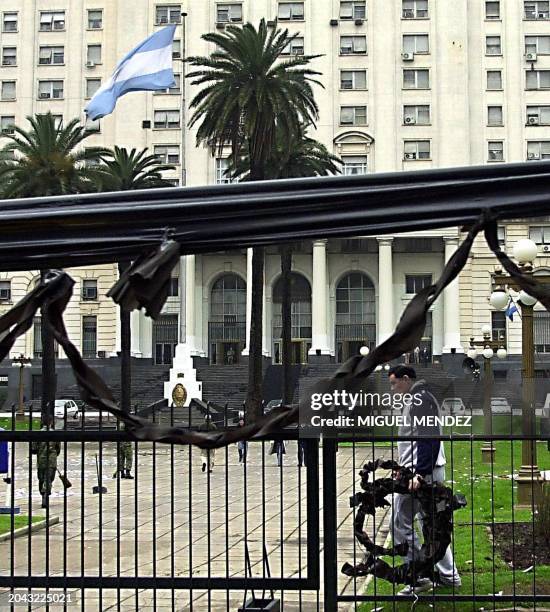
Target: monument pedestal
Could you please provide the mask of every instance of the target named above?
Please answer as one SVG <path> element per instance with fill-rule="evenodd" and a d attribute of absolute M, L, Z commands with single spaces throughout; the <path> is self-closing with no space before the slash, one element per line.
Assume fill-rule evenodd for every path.
<path fill-rule="evenodd" d="M 202 383 L 197 379 L 190 348 L 187 344 L 177 344 L 173 363 L 169 373 L 169 381 L 164 383 L 164 397 L 168 402 L 169 405 L 176 403 L 172 393 L 180 394 L 181 407 L 188 407 L 192 398 L 202 400 Z M 181 385 L 184 391 L 180 388 L 176 389 L 176 385 Z"/>

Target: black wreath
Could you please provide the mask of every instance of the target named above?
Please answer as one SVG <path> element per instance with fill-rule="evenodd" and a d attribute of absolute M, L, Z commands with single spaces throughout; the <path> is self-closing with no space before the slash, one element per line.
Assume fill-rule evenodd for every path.
<path fill-rule="evenodd" d="M 453 512 L 468 505 L 463 494 L 453 494 L 452 490 L 440 483 L 429 484 L 424 479 L 416 491 L 409 490 L 409 485 L 414 475 L 411 469 L 401 466 L 396 462 L 391 460 L 366 463 L 360 471 L 362 492 L 356 493 L 350 500 L 351 507 L 358 507 L 353 525 L 355 537 L 366 550 L 365 560 L 354 566 L 348 563 L 344 563 L 341 572 L 349 576 L 364 576 L 370 574 L 393 583 L 416 584 L 420 578 L 428 578 L 434 580 L 438 578 L 435 566 L 444 556 L 451 541 Z M 375 544 L 363 529 L 365 520 L 367 515 L 375 516 L 376 508 L 382 508 L 390 505 L 386 497 L 394 493 L 413 495 L 418 499 L 423 517 L 422 523 L 423 541 L 419 558 L 393 567 L 379 557 L 386 555 L 393 556 L 405 556 L 409 550 L 406 542 L 387 548 Z M 378 478 L 371 481 L 370 476 L 379 468 L 393 471 L 394 477 Z"/>

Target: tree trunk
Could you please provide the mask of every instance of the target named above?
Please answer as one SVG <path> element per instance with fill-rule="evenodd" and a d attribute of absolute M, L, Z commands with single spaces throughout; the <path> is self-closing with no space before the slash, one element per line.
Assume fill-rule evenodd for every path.
<path fill-rule="evenodd" d="M 56 391 L 55 352 L 54 338 L 53 333 L 47 321 L 48 304 L 45 304 L 41 309 L 41 333 L 42 355 L 42 385 L 41 408 L 41 419 L 42 425 L 50 418 L 53 423 Z M 44 280 L 48 270 L 40 270 L 41 281 Z"/>
<path fill-rule="evenodd" d="M 291 275 L 292 251 L 290 245 L 283 245 L 281 249 L 282 296 L 282 355 L 283 375 L 282 396 L 283 404 L 287 405 L 292 403 L 292 399 L 293 392 L 291 384 L 291 367 L 292 363 L 291 342 L 291 335 L 292 331 L 291 324 Z"/>
<path fill-rule="evenodd" d="M 120 309 L 121 356 L 120 354 L 121 371 L 120 377 L 121 383 L 120 407 L 122 411 L 129 413 L 131 406 L 131 313 L 121 308 Z M 119 262 L 118 269 L 120 276 L 127 270 L 130 264 L 129 262 Z"/>
<path fill-rule="evenodd" d="M 252 283 L 252 296 L 248 366 L 248 387 L 245 405 L 246 409 L 246 418 L 248 423 L 255 422 L 262 414 L 262 383 L 263 379 L 262 362 L 262 346 L 263 328 L 262 323 L 263 311 L 264 247 L 255 247 L 253 251 L 252 264 L 252 279 L 247 281 Z"/>

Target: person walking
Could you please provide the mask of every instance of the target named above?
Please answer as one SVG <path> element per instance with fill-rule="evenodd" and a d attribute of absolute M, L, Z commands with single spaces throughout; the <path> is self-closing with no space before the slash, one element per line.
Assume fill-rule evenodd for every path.
<path fill-rule="evenodd" d="M 209 473 L 212 473 L 214 465 L 215 457 L 215 449 L 202 449 L 201 447 L 200 454 L 202 462 L 202 472 L 206 472 L 207 468 Z M 212 431 L 217 429 L 216 425 L 213 423 L 212 418 L 210 414 L 206 414 L 204 418 L 204 423 L 199 427 L 199 431 L 206 431 L 204 432 Z"/>
<path fill-rule="evenodd" d="M 390 369 L 388 374 L 392 393 L 406 394 L 415 399 L 404 405 L 401 415 L 406 424 L 399 428 L 398 435 L 412 438 L 398 442 L 399 465 L 412 469 L 415 474 L 410 484 L 410 489 L 414 494 L 394 494 L 393 498 L 391 522 L 393 543 L 397 545 L 406 542 L 408 546 L 407 558 L 409 562 L 422 560 L 421 545 L 415 527 L 415 518 L 422 522 L 420 503 L 415 497 L 414 493 L 421 485 L 422 481 L 429 483 L 444 482 L 446 461 L 443 444 L 436 436 L 442 434 L 439 426 L 415 425 L 414 417 L 440 416 L 439 406 L 436 398 L 429 390 L 424 380 L 416 380 L 416 371 L 412 367 L 400 365 Z M 439 580 L 438 584 L 456 587 L 461 587 L 461 580 L 454 561 L 450 545 L 444 556 L 436 565 Z M 406 587 L 397 594 L 410 595 L 434 588 L 434 584 L 429 578 L 420 578 L 416 584 Z"/>
<path fill-rule="evenodd" d="M 414 350 L 414 362 L 415 364 L 419 364 L 420 362 L 420 348 L 418 345 Z"/>
<path fill-rule="evenodd" d="M 117 455 L 117 469 L 113 475 L 113 479 L 119 476 L 124 479 L 134 479 L 131 472 L 133 461 L 133 447 L 130 441 L 125 440 L 118 444 Z M 124 423 L 123 427 L 123 431 L 126 431 L 126 426 Z"/>
<path fill-rule="evenodd" d="M 248 446 L 248 440 L 241 440 L 237 442 L 239 459 L 239 463 L 244 464 L 246 463 L 247 454 Z M 245 426 L 245 422 L 244 417 L 239 418 L 238 427 L 241 428 Z"/>
<path fill-rule="evenodd" d="M 306 440 L 302 438 L 298 438 L 298 465 L 299 467 L 306 466 L 305 452 L 306 448 Z"/>
<path fill-rule="evenodd" d="M 49 504 L 49 497 L 51 494 L 52 486 L 57 470 L 57 462 L 61 447 L 60 442 L 46 441 L 40 441 L 31 443 L 31 452 L 37 455 L 37 473 L 39 484 L 39 490 L 42 497 L 42 508 L 47 508 Z M 48 414 L 44 419 L 41 431 L 48 431 L 54 428 L 54 423 L 53 416 Z"/>
<path fill-rule="evenodd" d="M 274 440 L 270 452 L 271 455 L 276 454 L 277 456 L 277 461 L 278 467 L 282 467 L 283 463 L 283 455 L 286 454 L 286 450 L 285 445 L 283 440 Z"/>

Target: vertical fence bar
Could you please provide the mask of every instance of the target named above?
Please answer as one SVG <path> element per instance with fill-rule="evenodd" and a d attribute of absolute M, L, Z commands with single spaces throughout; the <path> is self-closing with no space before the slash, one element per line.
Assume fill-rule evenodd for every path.
<path fill-rule="evenodd" d="M 324 552 L 323 558 L 324 562 L 324 612 L 335 612 L 337 608 L 337 584 L 338 580 L 337 565 L 337 504 L 336 475 L 336 441 L 332 439 L 323 439 L 323 530 Z"/>

